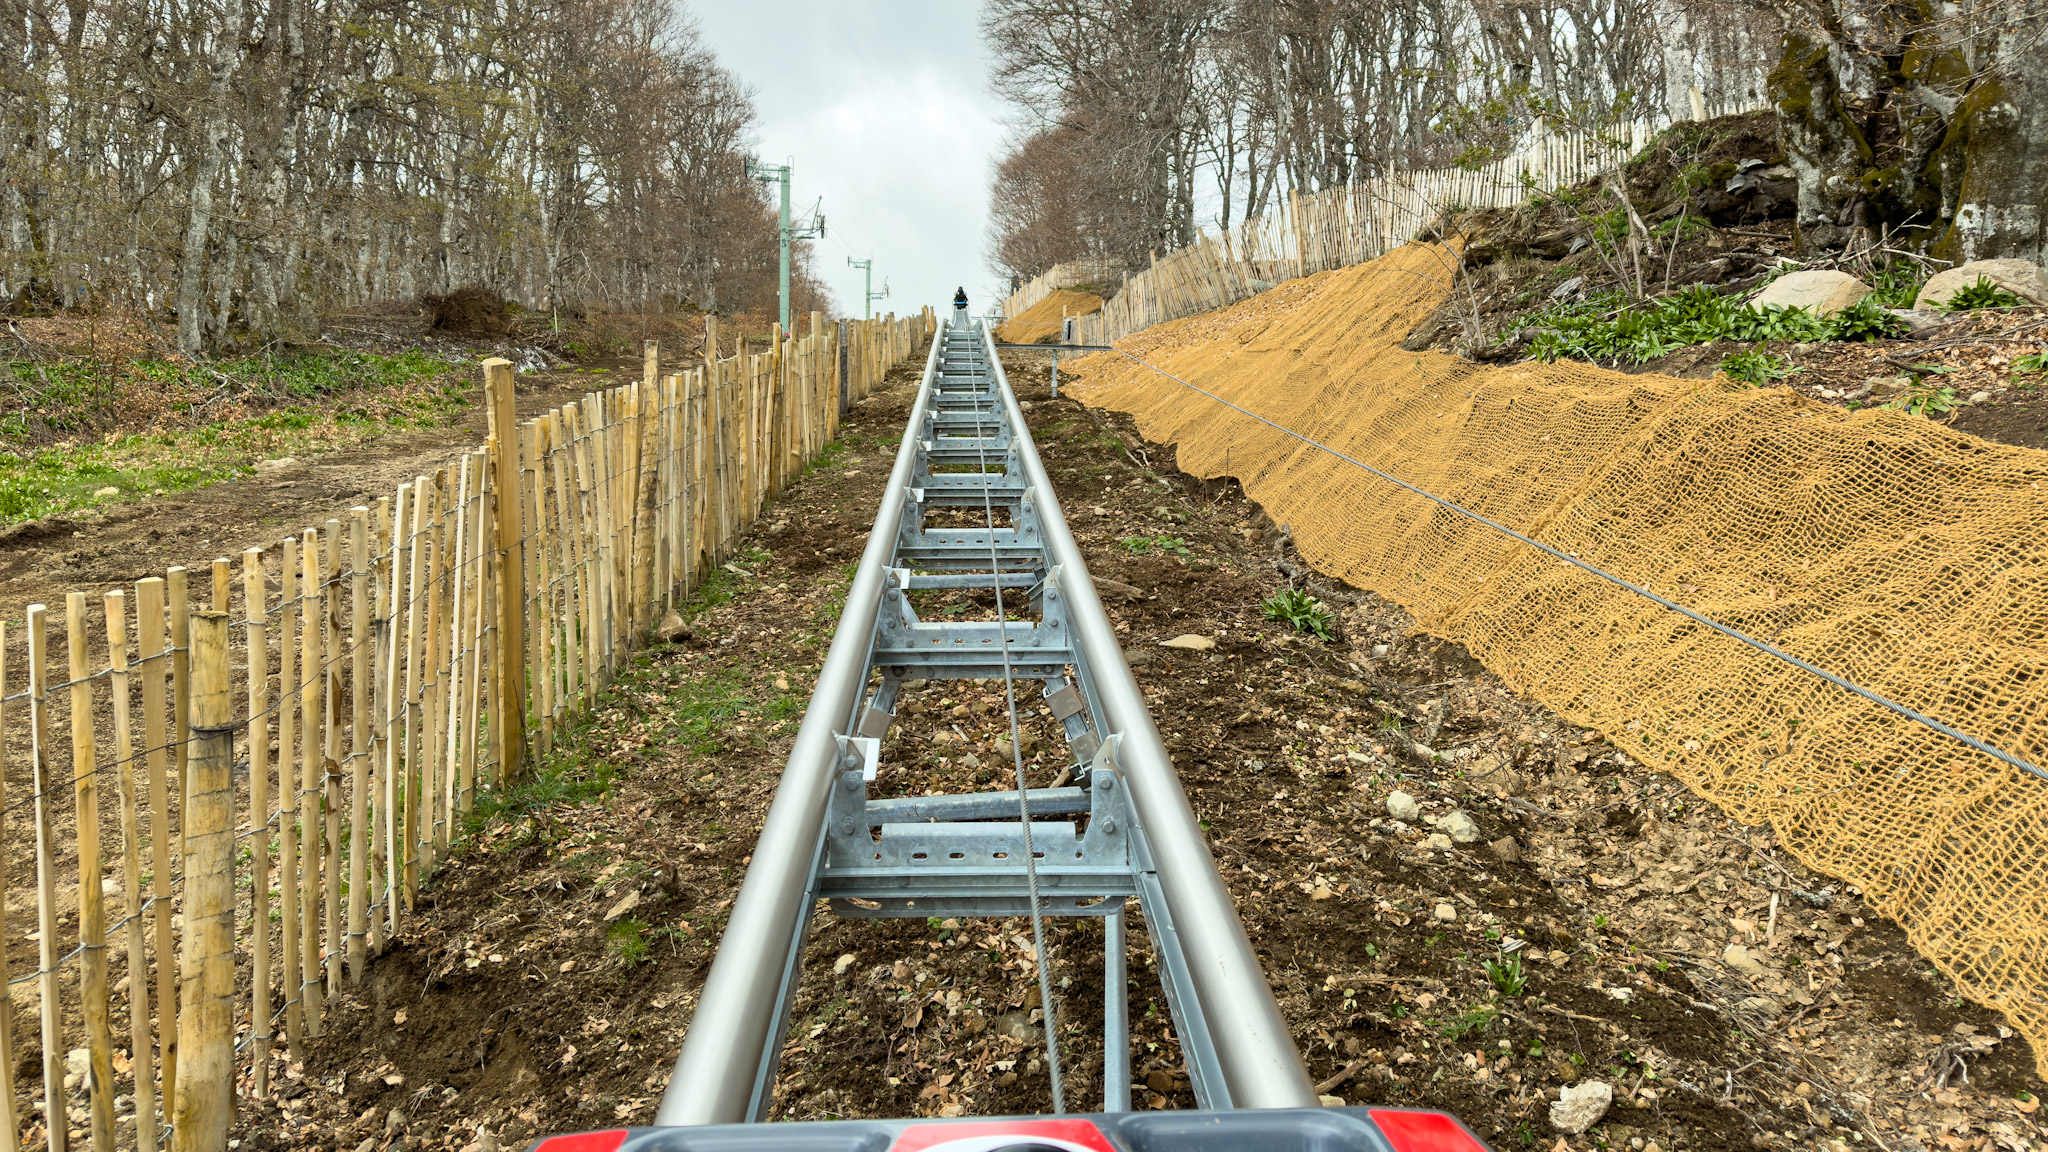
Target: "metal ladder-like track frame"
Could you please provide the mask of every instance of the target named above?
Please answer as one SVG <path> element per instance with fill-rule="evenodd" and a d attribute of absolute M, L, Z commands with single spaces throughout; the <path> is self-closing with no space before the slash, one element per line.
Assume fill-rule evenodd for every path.
<path fill-rule="evenodd" d="M 820 898 L 844 918 L 1030 916 L 1034 881 L 1040 914 L 1104 919 L 1104 1112 L 1130 1109 L 1125 919 L 1130 897 L 1142 908 L 1193 1092 L 1204 1109 L 1309 1106 L 1316 1098 L 1058 507 L 987 329 L 958 308 L 936 337 L 894 470 L 840 623 L 659 1111 L 657 1125 L 765 1120 L 811 913 Z M 903 684 L 908 680 L 998 679 L 1008 675 L 1019 688 L 1035 681 L 1067 740 L 1074 786 L 1029 789 L 1031 876 L 1017 791 L 880 799 L 867 795 Z M 924 621 L 912 607 L 912 591 L 995 589 L 1028 620 Z M 927 526 L 928 513 L 951 507 L 994 512 L 980 528 Z"/>

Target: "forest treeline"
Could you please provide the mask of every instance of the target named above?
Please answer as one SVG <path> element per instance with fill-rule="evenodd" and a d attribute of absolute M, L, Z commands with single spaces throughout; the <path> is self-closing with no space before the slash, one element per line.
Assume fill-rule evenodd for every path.
<path fill-rule="evenodd" d="M 1014 104 L 1018 136 L 993 179 L 990 249 L 998 273 L 1026 280 L 1054 264 L 1086 258 L 1129 269 L 1192 240 L 1198 227 L 1228 227 L 1285 201 L 1289 189 L 1316 190 L 1409 169 L 1472 165 L 1510 153 L 1541 116 L 1554 128 L 1600 131 L 1631 119 L 1687 119 L 1695 106 L 1778 105 L 1788 159 L 1799 178 L 1801 239 L 1823 247 L 1902 234 L 1958 256 L 2041 255 L 2048 179 L 2047 0 L 1967 0 L 1935 5 L 1873 0 L 987 0 L 982 13 L 997 90 Z"/>
<path fill-rule="evenodd" d="M 72 307 L 139 310 L 174 320 L 185 350 L 317 335 L 320 317 L 342 308 L 480 287 L 537 310 L 635 312 L 666 310 L 773 311 L 777 222 L 764 189 L 744 171 L 754 111 L 747 87 L 717 64 L 684 9 L 665 0 L 0 0 L 1 290 L 13 312 Z M 795 304 L 821 307 L 823 295 L 800 259 Z"/>

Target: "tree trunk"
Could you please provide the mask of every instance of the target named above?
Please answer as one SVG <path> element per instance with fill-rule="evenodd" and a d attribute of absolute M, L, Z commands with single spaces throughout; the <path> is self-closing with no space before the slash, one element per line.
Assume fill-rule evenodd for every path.
<path fill-rule="evenodd" d="M 177 286 L 178 340 L 181 349 L 191 354 L 204 347 L 207 312 L 206 258 L 213 217 L 213 193 L 226 146 L 229 84 L 239 64 L 245 0 L 224 0 L 208 58 L 209 79 L 199 132 L 199 154 L 193 165 L 193 176 L 188 195 L 187 218 Z"/>
<path fill-rule="evenodd" d="M 1958 19 L 1923 24 L 1887 38 L 1869 21 L 1834 20 L 1824 27 L 1787 35 L 1780 63 L 1768 78 L 1786 152 L 1798 180 L 1797 234 L 1802 251 L 1833 249 L 1889 231 L 1951 261 L 2013 256 L 2041 262 L 2045 255 L 2041 198 L 2048 186 L 2048 74 L 2025 54 L 2034 32 L 2013 15 L 1969 39 L 1957 39 Z"/>

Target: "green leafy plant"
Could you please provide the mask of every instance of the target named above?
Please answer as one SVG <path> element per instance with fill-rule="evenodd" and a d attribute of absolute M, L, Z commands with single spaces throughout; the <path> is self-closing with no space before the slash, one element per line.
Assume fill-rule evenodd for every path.
<path fill-rule="evenodd" d="M 2031 353 L 2022 354 L 2013 360 L 2011 365 L 2013 372 L 2048 372 L 2048 348 Z"/>
<path fill-rule="evenodd" d="M 1121 538 L 1117 543 L 1131 554 L 1168 553 L 1183 556 L 1191 555 L 1185 541 L 1180 538 L 1160 535 L 1137 535 Z"/>
<path fill-rule="evenodd" d="M 1764 386 L 1795 371 L 1784 359 L 1752 349 L 1736 353 L 1724 359 L 1718 369 L 1733 379 L 1758 387 Z"/>
<path fill-rule="evenodd" d="M 1956 390 L 1952 387 L 1941 385 L 1938 381 L 1920 378 L 1884 407 L 1930 417 L 1953 412 L 1958 406 Z"/>
<path fill-rule="evenodd" d="M 1913 260 L 1895 257 L 1873 270 L 1865 279 L 1873 288 L 1867 299 L 1874 300 L 1880 307 L 1911 308 L 1926 279 L 1924 268 Z"/>
<path fill-rule="evenodd" d="M 1454 1041 L 1459 1041 L 1474 1033 L 1482 1031 L 1495 1019 L 1498 1013 L 1494 1008 L 1481 1006 L 1441 1023 L 1439 1030 L 1442 1035 Z"/>
<path fill-rule="evenodd" d="M 2023 303 L 2018 296 L 1987 278 L 1980 276 L 1977 281 L 1958 290 L 1939 307 L 1950 312 L 1995 308 L 2015 307 Z"/>
<path fill-rule="evenodd" d="M 1301 590 L 1288 588 L 1261 602 L 1261 608 L 1266 619 L 1287 622 L 1298 631 L 1313 635 L 1324 641 L 1331 641 L 1335 639 L 1331 627 L 1335 618 L 1321 603 Z"/>
<path fill-rule="evenodd" d="M 1513 998 L 1522 996 L 1527 990 L 1527 980 L 1519 953 L 1504 954 L 1499 960 L 1489 960 L 1484 963 L 1484 969 L 1494 988 L 1504 997 Z"/>
<path fill-rule="evenodd" d="M 1897 335 L 1905 329 L 1905 323 L 1868 295 L 1854 304 L 1827 318 L 1828 338 L 1841 341 L 1861 340 L 1867 342 Z"/>

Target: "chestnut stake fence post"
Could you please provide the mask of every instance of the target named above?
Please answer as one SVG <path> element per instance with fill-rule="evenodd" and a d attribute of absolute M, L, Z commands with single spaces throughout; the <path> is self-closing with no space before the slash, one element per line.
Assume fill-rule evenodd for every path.
<path fill-rule="evenodd" d="M 520 472 L 521 448 L 514 399 L 514 370 L 511 363 L 499 357 L 484 360 L 490 452 L 494 467 L 492 502 L 496 545 L 497 673 L 493 678 L 498 698 L 492 703 L 493 731 L 498 737 L 499 780 L 508 784 L 525 780 L 526 699 L 525 574 Z"/>
<path fill-rule="evenodd" d="M 190 692 L 188 726 L 193 746 L 188 756 L 188 809 L 185 814 L 184 979 L 178 1023 L 182 1081 L 176 1103 L 174 1138 L 175 1152 L 218 1152 L 225 1148 L 232 1109 L 235 988 L 233 925 L 234 910 L 233 721 L 227 651 L 227 614 L 207 610 L 188 617 Z"/>

